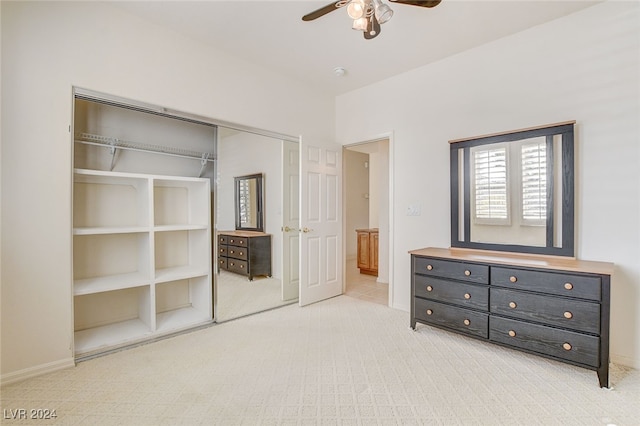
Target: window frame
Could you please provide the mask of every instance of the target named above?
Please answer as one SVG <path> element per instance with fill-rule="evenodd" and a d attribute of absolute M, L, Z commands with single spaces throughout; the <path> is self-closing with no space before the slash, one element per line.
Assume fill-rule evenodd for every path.
<path fill-rule="evenodd" d="M 462 139 L 450 140 L 450 201 L 451 205 L 450 216 L 451 248 L 460 248 L 573 257 L 575 252 L 575 155 L 574 151 L 575 121 L 565 122 Z M 557 164 L 550 168 L 551 185 L 559 185 L 556 194 L 551 191 L 547 194 L 547 209 L 546 244 L 542 246 L 522 244 L 518 241 L 502 243 L 494 243 L 475 241 L 471 239 L 470 166 L 470 147 L 487 144 L 517 141 L 544 135 L 551 149 L 547 149 L 548 160 L 558 159 Z M 560 142 L 557 148 L 555 143 L 557 137 Z"/>

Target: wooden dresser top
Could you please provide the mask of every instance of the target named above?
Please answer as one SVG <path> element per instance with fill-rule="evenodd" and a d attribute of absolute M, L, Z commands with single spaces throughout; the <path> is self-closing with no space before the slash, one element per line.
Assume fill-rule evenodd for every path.
<path fill-rule="evenodd" d="M 232 236 L 249 238 L 251 237 L 266 236 L 271 235 L 263 232 L 254 231 L 232 230 L 230 231 L 218 231 L 217 234 L 220 235 L 227 235 Z"/>
<path fill-rule="evenodd" d="M 551 256 L 531 254 L 490 251 L 468 249 L 448 248 L 433 248 L 432 247 L 408 251 L 412 255 L 435 257 L 445 259 L 508 265 L 517 266 L 558 270 L 612 275 L 614 270 L 614 264 L 608 262 L 577 260 L 579 259 L 555 256 Z"/>

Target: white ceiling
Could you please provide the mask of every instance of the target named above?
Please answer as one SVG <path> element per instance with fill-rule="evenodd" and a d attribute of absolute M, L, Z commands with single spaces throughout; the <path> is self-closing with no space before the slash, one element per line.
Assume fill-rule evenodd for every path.
<path fill-rule="evenodd" d="M 582 0 L 501 0 L 493 1 L 471 0 L 444 0 L 433 9 L 389 3 L 395 13 L 390 21 L 383 25 L 379 36 L 372 40 L 364 40 L 362 33 L 351 29 L 351 21 L 344 9 L 336 10 L 314 21 L 302 22 L 302 16 L 329 3 L 329 0 L 249 1 L 165 1 L 115 2 L 114 5 L 142 18 L 164 26 L 256 64 L 269 68 L 289 77 L 305 81 L 325 92 L 337 95 L 373 83 L 574 12 L 598 2 Z M 338 65 L 348 70 L 343 77 L 337 77 L 333 71 Z"/>

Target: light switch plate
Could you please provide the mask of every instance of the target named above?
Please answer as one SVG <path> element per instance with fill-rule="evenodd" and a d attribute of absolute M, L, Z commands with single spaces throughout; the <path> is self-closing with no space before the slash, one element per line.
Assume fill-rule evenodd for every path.
<path fill-rule="evenodd" d="M 421 205 L 417 204 L 411 204 L 413 205 L 409 205 L 407 209 L 407 216 L 419 216 L 421 213 Z"/>

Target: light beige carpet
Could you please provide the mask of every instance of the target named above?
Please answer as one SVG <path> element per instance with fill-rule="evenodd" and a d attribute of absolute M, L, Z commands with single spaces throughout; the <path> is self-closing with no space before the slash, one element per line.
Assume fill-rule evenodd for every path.
<path fill-rule="evenodd" d="M 426 326 L 410 331 L 408 313 L 346 296 L 342 296 L 302 308 L 292 305 L 80 363 L 77 367 L 48 374 L 2 388 L 1 403 L 2 409 L 56 409 L 56 422 L 40 420 L 3 420 L 3 424 L 30 425 L 62 424 L 69 425 L 500 425 L 637 425 L 640 418 L 640 371 L 611 367 L 613 390 L 600 389 L 594 372 L 509 350 Z"/>
<path fill-rule="evenodd" d="M 247 277 L 222 270 L 214 278 L 217 284 L 216 315 L 217 322 L 222 322 L 258 312 L 296 302 L 294 301 L 283 301 L 281 297 L 281 282 L 279 279 L 260 276 L 261 277 L 255 277 L 253 281 L 249 281 Z"/>

